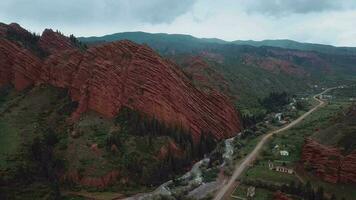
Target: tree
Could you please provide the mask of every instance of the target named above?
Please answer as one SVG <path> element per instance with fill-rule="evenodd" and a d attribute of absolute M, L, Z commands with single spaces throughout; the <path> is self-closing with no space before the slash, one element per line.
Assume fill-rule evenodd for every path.
<path fill-rule="evenodd" d="M 305 185 L 304 187 L 303 196 L 305 199 L 310 199 L 312 195 L 311 193 L 315 193 L 314 192 L 311 185 L 310 181 L 308 181 Z"/>
<path fill-rule="evenodd" d="M 291 181 L 289 185 L 289 193 L 293 194 L 297 194 L 298 193 L 297 190 L 296 186 L 295 181 Z"/>
<path fill-rule="evenodd" d="M 332 194 L 331 199 L 329 200 L 337 200 L 335 194 Z"/>
<path fill-rule="evenodd" d="M 55 132 L 50 129 L 48 129 L 42 138 L 36 137 L 31 147 L 33 159 L 39 167 L 40 171 L 45 178 L 46 178 L 49 183 L 52 190 L 50 196 L 51 194 L 51 199 L 61 199 L 61 196 L 59 186 L 59 179 L 57 175 L 59 170 L 63 165 L 62 161 L 55 158 L 53 152 L 54 147 L 59 141 L 57 136 Z"/>
<path fill-rule="evenodd" d="M 260 100 L 260 104 L 268 111 L 271 112 L 276 112 L 280 110 L 282 106 L 284 106 L 288 104 L 290 100 L 287 93 L 285 92 L 272 92 L 267 97 L 262 100 Z"/>
<path fill-rule="evenodd" d="M 316 200 L 323 200 L 324 198 L 324 191 L 323 187 L 319 187 L 317 191 L 315 196 Z"/>

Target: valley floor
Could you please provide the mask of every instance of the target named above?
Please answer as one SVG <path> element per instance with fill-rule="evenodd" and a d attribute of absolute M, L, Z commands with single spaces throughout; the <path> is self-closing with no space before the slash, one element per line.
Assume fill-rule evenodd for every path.
<path fill-rule="evenodd" d="M 340 95 L 340 97 L 335 97 L 330 103 L 325 103 L 316 98 L 314 99 L 320 103 L 311 110 L 290 124 L 280 130 L 274 131 L 264 136 L 255 148 L 253 152 L 248 155 L 242 164 L 238 164 L 231 179 L 228 184 L 223 187 L 217 194 L 215 199 L 237 199 L 241 197 L 245 198 L 248 186 L 256 186 L 256 195 L 254 199 L 273 199 L 273 192 L 265 187 L 259 187 L 255 185 L 277 185 L 282 186 L 291 185 L 304 185 L 310 182 L 313 189 L 323 188 L 326 196 L 330 198 L 333 194 L 339 199 L 343 198 L 352 200 L 356 198 L 355 185 L 335 184 L 327 183 L 317 178 L 305 170 L 299 163 L 301 152 L 305 137 L 309 137 L 315 130 L 326 126 L 327 120 L 341 110 L 351 105 L 350 99 Z M 294 169 L 293 174 L 283 173 L 268 169 L 271 162 L 275 165 L 280 165 L 288 169 Z M 279 155 L 279 150 L 283 150 L 289 151 L 289 156 L 283 156 Z M 332 88 L 324 92 L 329 92 L 335 94 L 339 94 L 338 90 L 330 91 L 337 88 Z M 293 199 L 300 199 L 296 196 L 292 196 Z M 236 187 L 235 191 L 230 188 Z M 283 130 L 283 134 L 275 134 L 282 132 Z"/>

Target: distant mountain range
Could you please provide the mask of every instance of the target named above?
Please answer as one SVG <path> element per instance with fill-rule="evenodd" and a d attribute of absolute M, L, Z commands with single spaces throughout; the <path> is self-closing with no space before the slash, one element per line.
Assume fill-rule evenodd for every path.
<path fill-rule="evenodd" d="M 78 38 L 85 43 L 91 45 L 121 40 L 130 40 L 140 44 L 145 44 L 156 50 L 160 54 L 176 63 L 191 77 L 193 82 L 198 86 L 205 88 L 215 88 L 229 95 L 234 99 L 240 110 L 250 110 L 259 107 L 258 98 L 262 98 L 272 91 L 286 91 L 293 93 L 304 91 L 312 85 L 321 83 L 322 82 L 331 84 L 343 80 L 353 80 L 356 74 L 356 48 L 350 47 L 336 47 L 328 45 L 301 43 L 289 40 L 241 41 L 228 42 L 220 39 L 212 38 L 197 38 L 190 35 L 157 33 L 156 34 L 141 32 L 125 32 L 97 37 Z"/>
<path fill-rule="evenodd" d="M 356 54 L 356 47 L 338 47 L 330 45 L 319 44 L 309 43 L 304 43 L 286 39 L 274 40 L 252 41 L 254 40 L 238 40 L 230 42 L 216 38 L 197 38 L 190 35 L 178 34 L 155 33 L 137 32 L 123 32 L 97 37 L 82 37 L 78 40 L 89 43 L 108 42 L 125 39 L 134 41 L 138 43 L 145 43 L 149 44 L 158 43 L 167 43 L 179 45 L 179 44 L 187 46 L 188 49 L 195 48 L 199 48 L 203 47 L 205 43 L 216 44 L 227 44 L 246 45 L 250 46 L 259 47 L 265 46 L 274 47 L 297 50 L 306 51 L 315 51 L 320 53 L 335 54 Z"/>

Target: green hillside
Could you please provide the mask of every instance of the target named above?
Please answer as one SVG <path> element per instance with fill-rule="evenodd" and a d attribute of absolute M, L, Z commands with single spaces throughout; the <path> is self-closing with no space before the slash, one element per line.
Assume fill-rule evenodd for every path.
<path fill-rule="evenodd" d="M 133 194 L 149 190 L 182 173 L 196 160 L 200 160 L 205 154 L 210 152 L 216 147 L 216 141 L 209 136 L 203 136 L 198 144 L 193 142 L 192 134 L 180 127 L 171 127 L 155 119 L 137 111 L 125 108 L 119 113 L 115 119 L 108 119 L 94 112 L 88 112 L 82 115 L 80 121 L 72 122 L 70 116 L 77 108 L 77 104 L 71 101 L 67 90 L 45 85 L 40 85 L 18 93 L 11 87 L 1 88 L 0 109 L 0 199 L 54 199 L 59 188 L 63 191 L 76 191 L 80 190 L 95 191 L 116 191 L 122 194 Z M 102 185 L 103 181 L 109 175 L 107 185 Z"/>
<path fill-rule="evenodd" d="M 259 100 L 274 91 L 286 91 L 291 94 L 308 92 L 308 90 L 312 90 L 314 85 L 321 85 L 325 86 L 338 84 L 348 80 L 354 79 L 356 75 L 356 53 L 355 48 L 341 48 L 325 45 L 301 43 L 287 40 L 271 40 L 262 42 L 244 41 L 227 42 L 219 39 L 201 39 L 188 35 L 158 33 L 154 34 L 141 32 L 125 32 L 100 37 L 78 38 L 83 42 L 90 44 L 96 44 L 100 43 L 126 39 L 142 44 L 147 44 L 163 56 L 169 58 L 180 66 L 186 73 L 186 74 L 194 79 L 194 75 L 190 74 L 196 68 L 207 68 L 195 73 L 200 73 L 197 80 L 191 80 L 199 87 L 201 78 L 209 80 L 205 85 L 221 91 L 232 98 L 239 109 L 244 112 L 254 112 L 260 109 Z M 207 64 L 207 66 L 200 65 L 192 67 L 190 61 L 192 57 L 197 57 Z M 287 50 L 281 48 L 298 49 L 296 50 Z M 216 76 L 223 76 L 216 80 Z"/>
<path fill-rule="evenodd" d="M 265 40 L 261 41 L 245 40 L 237 40 L 232 42 L 233 43 L 239 45 L 247 45 L 259 47 L 264 46 L 277 47 L 287 49 L 292 49 L 306 51 L 312 51 L 329 54 L 344 54 L 355 55 L 356 53 L 356 48 L 352 47 L 337 47 L 330 45 L 317 44 L 309 43 L 304 43 L 298 42 L 291 40 Z"/>
<path fill-rule="evenodd" d="M 216 38 L 197 38 L 190 35 L 178 34 L 155 33 L 137 32 L 122 32 L 103 36 L 93 37 L 84 37 L 78 38 L 82 41 L 88 43 L 95 43 L 108 42 L 126 39 L 134 41 L 138 43 L 146 43 L 150 45 L 154 46 L 153 43 L 165 43 L 170 45 L 174 44 L 178 45 L 179 44 L 189 45 L 184 48 L 191 50 L 195 48 L 199 48 L 204 47 L 204 43 L 227 44 L 245 45 L 259 47 L 266 46 L 271 47 L 275 47 L 287 49 L 291 49 L 305 51 L 313 51 L 321 53 L 332 54 L 341 54 L 356 55 L 356 47 L 338 47 L 330 45 L 319 44 L 298 42 L 296 41 L 286 39 L 274 40 L 264 40 L 260 41 L 248 40 L 236 40 L 231 42 L 223 40 Z"/>

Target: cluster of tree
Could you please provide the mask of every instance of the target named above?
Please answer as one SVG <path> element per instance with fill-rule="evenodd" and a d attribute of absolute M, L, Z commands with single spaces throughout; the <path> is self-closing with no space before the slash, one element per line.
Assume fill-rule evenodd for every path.
<path fill-rule="evenodd" d="M 308 109 L 308 105 L 307 101 L 297 101 L 295 105 L 296 109 L 301 110 L 307 111 Z"/>
<path fill-rule="evenodd" d="M 12 88 L 12 87 L 13 86 L 10 85 L 6 86 L 0 87 L 0 105 L 5 99 L 5 98 L 9 93 Z"/>
<path fill-rule="evenodd" d="M 86 50 L 88 48 L 87 45 L 78 40 L 72 33 L 69 37 L 69 38 L 72 43 L 73 44 L 78 48 L 81 50 Z"/>
<path fill-rule="evenodd" d="M 170 126 L 163 123 L 156 119 L 138 111 L 125 107 L 124 107 L 115 119 L 116 124 L 120 125 L 120 133 L 109 136 L 107 140 L 107 148 L 110 148 L 113 144 L 122 147 L 126 140 L 128 134 L 148 137 L 148 143 L 152 143 L 153 137 L 162 136 L 169 136 L 184 152 L 184 156 L 175 156 L 176 152 L 171 152 L 171 148 L 167 148 L 168 150 L 167 155 L 164 160 L 162 160 L 158 166 L 147 180 L 152 183 L 160 183 L 164 179 L 172 174 L 172 172 L 177 173 L 181 172 L 186 167 L 190 165 L 193 160 L 200 159 L 206 154 L 214 150 L 217 144 L 217 142 L 210 132 L 201 132 L 199 141 L 194 141 L 191 133 L 183 128 L 182 126 Z M 131 166 L 127 166 L 128 170 Z M 141 172 L 137 172 L 142 174 Z"/>
<path fill-rule="evenodd" d="M 47 57 L 49 54 L 38 45 L 38 42 L 40 38 L 40 36 L 35 33 L 25 32 L 20 32 L 13 28 L 9 27 L 7 31 L 6 38 L 10 40 L 16 41 L 23 45 L 26 48 L 30 50 L 36 54 L 38 56 L 42 58 Z"/>
<path fill-rule="evenodd" d="M 60 140 L 67 136 L 64 134 L 58 134 L 59 130 L 67 125 L 64 119 L 69 116 L 73 107 L 66 90 L 62 90 L 58 93 L 54 93 L 58 96 L 52 96 L 57 100 L 51 103 L 54 109 L 44 110 L 33 117 L 36 124 L 35 129 L 31 132 L 26 133 L 27 136 L 23 139 L 23 145 L 16 155 L 14 155 L 14 161 L 13 166 L 7 175 L 6 186 L 11 189 L 16 187 L 16 191 L 12 192 L 7 192 L 9 199 L 13 199 L 13 195 L 15 195 L 22 192 L 22 188 L 25 188 L 40 185 L 44 186 L 44 192 L 48 189 L 50 192 L 47 199 L 60 199 L 59 180 L 58 176 L 65 168 L 65 162 L 55 153 L 55 149 L 61 144 Z M 1 187 L 1 177 L 0 179 L 0 189 Z M 51 118 L 47 117 L 51 114 Z"/>
<path fill-rule="evenodd" d="M 245 114 L 241 116 L 241 118 L 243 125 L 244 129 L 249 128 L 255 125 L 259 122 L 260 122 L 264 119 L 265 115 L 264 113 L 259 113 L 257 114 Z"/>
<path fill-rule="evenodd" d="M 199 158 L 203 157 L 205 153 L 211 152 L 216 146 L 217 142 L 213 136 L 209 131 L 203 131 L 200 135 L 199 143 L 194 143 L 192 136 L 194 135 L 185 129 L 184 129 L 182 125 L 178 126 L 171 126 L 159 121 L 155 117 L 151 117 L 147 115 L 136 110 L 131 109 L 125 106 L 120 112 L 116 118 L 114 123 L 120 124 L 121 129 L 125 132 L 141 136 L 169 136 L 178 144 L 184 149 L 191 150 L 190 155 L 193 155 L 193 158 Z"/>
<path fill-rule="evenodd" d="M 244 180 L 244 183 L 248 185 L 252 185 L 256 187 L 263 188 L 272 191 L 282 191 L 282 192 L 300 197 L 306 200 L 329 200 L 325 195 L 323 187 L 318 187 L 317 190 L 314 189 L 309 181 L 305 184 L 299 182 L 297 185 L 293 180 L 290 184 L 286 184 L 280 185 L 266 181 L 260 180 Z M 336 196 L 333 194 L 330 200 L 336 200 Z M 344 198 L 341 200 L 345 200 Z"/>
<path fill-rule="evenodd" d="M 51 196 L 55 199 L 61 199 L 59 184 L 59 180 L 58 173 L 62 168 L 63 170 L 64 165 L 63 161 L 59 159 L 56 159 L 54 155 L 53 150 L 55 146 L 59 141 L 55 132 L 50 129 L 48 129 L 43 138 L 36 138 L 31 146 L 32 159 L 38 167 L 41 176 L 43 176 L 49 183 L 52 190 Z"/>
<path fill-rule="evenodd" d="M 259 100 L 260 104 L 269 112 L 277 112 L 281 110 L 281 106 L 282 107 L 286 105 L 290 102 L 290 99 L 287 93 L 285 92 L 272 92 L 265 98 L 261 100 Z"/>

